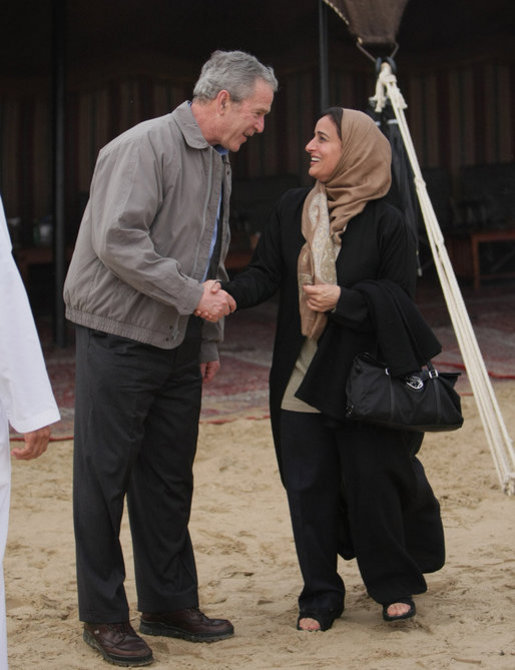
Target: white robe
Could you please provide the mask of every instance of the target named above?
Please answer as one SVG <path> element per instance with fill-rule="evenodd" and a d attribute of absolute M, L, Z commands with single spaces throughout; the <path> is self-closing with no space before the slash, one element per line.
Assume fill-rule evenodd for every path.
<path fill-rule="evenodd" d="M 8 670 L 3 559 L 7 537 L 10 497 L 11 464 L 10 457 L 9 424 L 20 433 L 30 432 L 58 421 L 60 416 L 50 385 L 38 336 L 25 289 L 12 255 L 12 248 L 2 203 L 0 197 L 0 670 Z"/>

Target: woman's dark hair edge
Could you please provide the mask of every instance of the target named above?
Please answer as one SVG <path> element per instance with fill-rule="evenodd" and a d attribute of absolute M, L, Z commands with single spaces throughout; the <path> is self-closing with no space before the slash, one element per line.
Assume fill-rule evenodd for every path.
<path fill-rule="evenodd" d="M 317 121 L 326 116 L 329 116 L 335 125 L 338 133 L 339 139 L 342 140 L 341 127 L 342 120 L 343 116 L 343 108 L 336 106 L 332 106 L 327 108 L 320 113 L 316 119 Z"/>

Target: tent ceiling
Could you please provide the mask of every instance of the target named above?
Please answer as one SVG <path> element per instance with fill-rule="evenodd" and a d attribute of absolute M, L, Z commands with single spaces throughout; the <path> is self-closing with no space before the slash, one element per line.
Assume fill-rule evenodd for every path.
<path fill-rule="evenodd" d="M 196 68 L 215 48 L 242 48 L 272 62 L 277 59 L 286 61 L 293 50 L 297 59 L 303 52 L 309 60 L 317 55 L 317 0 L 261 0 L 257 3 L 232 0 L 68 0 L 68 54 L 70 67 L 93 56 L 105 59 L 143 50 L 172 54 L 184 60 L 192 60 Z M 493 35 L 511 42 L 515 27 L 515 3 L 504 0 L 409 0 L 401 22 L 398 38 L 400 49 L 399 55 L 422 54 L 429 50 L 483 42 Z M 3 29 L 0 44 L 0 74 L 7 76 L 42 74 L 50 69 L 50 57 L 52 0 L 0 0 L 0 13 Z M 329 11 L 330 38 L 351 45 L 353 41 L 343 21 L 334 12 Z"/>

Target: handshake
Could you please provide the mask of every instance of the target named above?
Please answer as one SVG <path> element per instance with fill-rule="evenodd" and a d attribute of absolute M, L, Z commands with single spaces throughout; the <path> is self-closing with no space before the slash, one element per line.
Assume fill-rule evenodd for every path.
<path fill-rule="evenodd" d="M 203 295 L 195 310 L 194 315 L 202 318 L 208 321 L 216 322 L 221 318 L 235 311 L 236 309 L 236 303 L 232 296 L 222 289 L 220 283 L 214 280 L 208 280 L 202 284 L 203 288 Z"/>

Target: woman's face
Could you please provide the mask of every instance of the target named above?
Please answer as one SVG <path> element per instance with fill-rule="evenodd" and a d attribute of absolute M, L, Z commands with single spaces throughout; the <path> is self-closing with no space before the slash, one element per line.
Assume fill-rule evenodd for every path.
<path fill-rule="evenodd" d="M 342 154 L 342 143 L 339 137 L 336 126 L 331 117 L 325 115 L 317 122 L 312 140 L 306 145 L 305 149 L 310 155 L 310 160 L 309 175 L 322 182 L 326 183 L 334 171 L 339 160 Z"/>

